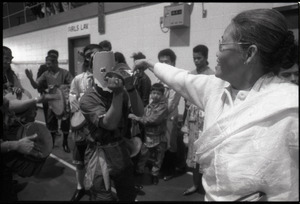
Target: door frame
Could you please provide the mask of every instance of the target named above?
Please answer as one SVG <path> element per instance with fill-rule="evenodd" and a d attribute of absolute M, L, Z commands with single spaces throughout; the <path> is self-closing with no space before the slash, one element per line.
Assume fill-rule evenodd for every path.
<path fill-rule="evenodd" d="M 74 52 L 74 41 L 80 39 L 84 38 L 88 38 L 89 43 L 90 45 L 91 38 L 90 34 L 86 34 L 88 35 L 84 35 L 73 37 L 68 38 L 68 53 L 69 57 L 68 55 L 69 61 L 69 70 L 71 74 L 75 77 L 76 76 L 75 73 L 75 63 L 77 63 L 73 60 L 75 59 Z"/>

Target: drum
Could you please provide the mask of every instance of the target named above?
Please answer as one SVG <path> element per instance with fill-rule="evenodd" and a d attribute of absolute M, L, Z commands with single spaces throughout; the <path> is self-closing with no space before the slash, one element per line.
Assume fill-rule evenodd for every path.
<path fill-rule="evenodd" d="M 8 92 L 7 95 L 6 93 L 4 97 L 8 99 L 9 100 L 22 100 L 31 99 L 32 97 L 30 93 L 30 92 L 25 89 L 24 88 L 22 94 L 20 98 L 18 97 L 17 96 L 14 92 L 14 95 L 12 92 Z"/>
<path fill-rule="evenodd" d="M 35 145 L 39 148 L 41 152 L 40 157 L 36 157 L 31 155 L 26 155 L 16 152 L 12 152 L 8 153 L 5 157 L 6 165 L 12 169 L 17 174 L 22 177 L 29 177 L 38 174 L 42 168 L 47 158 L 51 152 L 53 147 L 53 143 L 51 134 L 45 125 L 33 122 L 26 125 L 27 126 L 22 126 L 17 130 L 16 140 L 35 134 L 37 134 L 37 138 L 35 140 Z"/>
<path fill-rule="evenodd" d="M 86 123 L 85 117 L 84 116 L 80 110 L 76 110 L 78 111 L 74 112 L 71 118 L 71 126 L 72 130 L 77 130 L 83 127 Z"/>
<path fill-rule="evenodd" d="M 130 153 L 130 157 L 133 157 L 137 155 L 141 149 L 142 143 L 141 139 L 138 137 L 133 137 L 130 139 L 124 138 L 124 140 L 128 148 Z"/>
<path fill-rule="evenodd" d="M 60 88 L 55 86 L 56 87 L 50 88 L 49 89 L 49 94 L 56 100 L 49 100 L 48 102 L 49 106 L 52 110 L 56 116 L 61 117 L 63 116 L 65 110 L 66 100 L 63 92 Z"/>

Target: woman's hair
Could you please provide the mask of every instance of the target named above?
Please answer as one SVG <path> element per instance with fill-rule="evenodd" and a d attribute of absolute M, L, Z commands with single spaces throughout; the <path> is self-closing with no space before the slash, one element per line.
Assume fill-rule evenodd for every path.
<path fill-rule="evenodd" d="M 137 52 L 139 53 L 133 53 L 131 57 L 132 57 L 134 61 L 141 59 L 146 59 L 146 56 L 141 52 Z M 143 65 L 138 65 L 136 68 L 136 69 L 144 71 L 148 68 Z"/>
<path fill-rule="evenodd" d="M 137 60 L 142 59 L 146 59 L 146 56 L 141 52 L 137 52 L 139 53 L 133 53 L 131 57 L 132 57 L 134 61 Z"/>
<path fill-rule="evenodd" d="M 102 49 L 105 50 L 111 51 L 112 50 L 112 46 L 110 42 L 108 40 L 104 40 L 100 42 L 99 45 L 99 47 L 100 45 Z"/>
<path fill-rule="evenodd" d="M 201 53 L 207 60 L 208 56 L 208 48 L 204 45 L 198 45 L 194 47 L 193 50 L 194 53 Z M 206 61 L 207 65 L 209 64 L 208 61 Z"/>
<path fill-rule="evenodd" d="M 164 88 L 163 84 L 159 83 L 154 83 L 151 87 L 151 91 L 153 91 L 153 90 L 161 92 L 163 95 L 164 93 Z"/>
<path fill-rule="evenodd" d="M 116 62 L 118 63 L 122 63 L 127 64 L 127 63 L 123 54 L 119 52 L 115 52 L 114 54 Z"/>
<path fill-rule="evenodd" d="M 257 46 L 258 50 L 258 54 L 261 59 L 261 63 L 264 65 L 266 73 L 271 72 L 278 74 L 280 67 L 287 68 L 293 65 L 297 60 L 297 49 L 294 40 L 294 36 L 292 32 L 288 31 L 288 27 L 284 16 L 279 12 L 273 9 L 256 9 L 245 11 L 240 13 L 232 19 L 233 31 L 233 39 L 238 42 L 248 42 Z"/>

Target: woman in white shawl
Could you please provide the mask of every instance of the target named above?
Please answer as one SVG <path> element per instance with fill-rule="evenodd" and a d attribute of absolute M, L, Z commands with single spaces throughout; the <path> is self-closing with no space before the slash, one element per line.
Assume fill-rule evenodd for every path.
<path fill-rule="evenodd" d="M 143 65 L 148 67 L 157 77 L 192 103 L 205 110 L 206 115 L 204 123 L 203 134 L 195 143 L 200 164 L 203 169 L 202 183 L 206 193 L 205 201 L 230 201 L 243 200 L 246 195 L 254 195 L 245 200 L 257 199 L 271 201 L 294 201 L 299 200 L 299 145 L 298 140 L 299 134 L 298 129 L 299 125 L 298 116 L 298 86 L 282 79 L 277 76 L 280 69 L 295 51 L 294 37 L 292 32 L 288 30 L 284 16 L 275 10 L 271 9 L 256 9 L 242 12 L 236 16 L 225 30 L 220 42 L 215 76 L 199 75 L 192 75 L 186 70 L 160 63 L 153 63 L 147 60 L 136 61 L 137 66 Z"/>

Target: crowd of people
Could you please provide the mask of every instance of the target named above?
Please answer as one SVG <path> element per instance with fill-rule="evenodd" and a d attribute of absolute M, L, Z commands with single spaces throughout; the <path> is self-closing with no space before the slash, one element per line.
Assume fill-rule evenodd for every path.
<path fill-rule="evenodd" d="M 122 52 L 112 52 L 112 44 L 108 41 L 86 45 L 82 52 L 83 60 L 82 73 L 73 77 L 69 71 L 58 67 L 58 51 L 51 50 L 47 53 L 46 64 L 40 67 L 35 81 L 31 70 L 25 70 L 26 75 L 35 89 L 40 93 L 40 97 L 21 100 L 9 100 L 4 96 L 11 91 L 20 97 L 24 89 L 10 66 L 13 58 L 11 50 L 3 45 L 3 99 L 2 110 L 4 130 L 1 140 L 1 154 L 5 158 L 12 152 L 36 156 L 40 150 L 35 144 L 36 135 L 13 140 L 19 127 L 34 120 L 37 103 L 42 103 L 47 127 L 51 134 L 54 147 L 58 129 L 58 119 L 64 124 L 60 126 L 63 134 L 63 148 L 66 153 L 71 152 L 68 145 L 69 131 L 74 141 L 73 162 L 76 166 L 77 187 L 70 201 L 79 201 L 89 191 L 90 201 L 134 201 L 138 191 L 144 186 L 135 184 L 135 176 L 143 175 L 148 166 L 151 176 L 153 185 L 157 185 L 161 176 L 166 182 L 179 173 L 184 173 L 189 167 L 193 174 L 190 187 L 183 192 L 184 197 L 199 191 L 205 195 L 205 201 L 299 201 L 299 159 L 298 78 L 287 71 L 298 71 L 298 53 L 293 34 L 288 29 L 284 17 L 277 11 L 270 9 L 257 9 L 241 12 L 235 16 L 225 30 L 220 42 L 215 71 L 208 66 L 208 47 L 202 44 L 195 46 L 191 52 L 196 67 L 192 71 L 176 68 L 176 53 L 169 48 L 158 51 L 158 63 L 149 61 L 142 52 L 132 53 L 134 67 L 130 68 Z M 1 192 L 1 200 L 16 201 L 17 196 L 13 189 L 13 169 L 6 165 L 6 159 L 1 158 L 1 184 L 6 190 Z M 58 116 L 47 104 L 54 99 L 49 91 L 55 88 L 61 89 L 66 99 L 64 113 Z M 106 69 L 96 76 L 94 63 L 103 52 L 111 54 L 115 60 L 112 70 Z M 133 156 L 127 142 L 136 136 L 142 142 L 138 154 Z M 178 127 L 178 105 L 181 98 L 185 100 L 182 126 Z M 187 151 L 183 162 L 179 162 L 178 151 L 179 142 L 185 144 Z M 81 125 L 74 127 L 69 123 L 75 115 L 82 118 Z M 158 78 L 153 84 L 145 72 L 147 68 Z M 117 196 L 113 195 L 111 188 L 113 181 Z M 183 140 L 178 139 L 179 134 L 183 134 Z"/>

